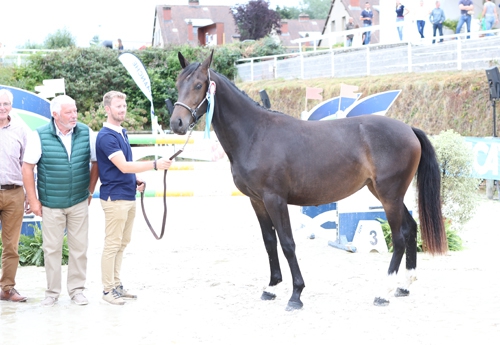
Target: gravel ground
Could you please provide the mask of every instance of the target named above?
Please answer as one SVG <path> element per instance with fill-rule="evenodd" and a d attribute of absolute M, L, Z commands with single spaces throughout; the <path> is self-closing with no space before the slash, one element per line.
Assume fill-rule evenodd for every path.
<path fill-rule="evenodd" d="M 127 288 L 136 292 L 140 298 L 123 306 L 108 305 L 101 299 L 100 266 L 103 238 L 103 212 L 97 199 L 90 205 L 91 221 L 87 289 L 85 293 L 91 303 L 82 307 L 71 303 L 63 285 L 63 292 L 58 303 L 50 309 L 39 305 L 44 296 L 45 276 L 44 267 L 20 267 L 17 278 L 17 289 L 29 298 L 27 303 L 0 302 L 0 341 L 2 345 L 35 343 L 40 344 L 88 344 L 94 341 L 101 343 L 152 344 L 235 344 L 240 343 L 285 344 L 330 344 L 339 340 L 356 344 L 368 341 L 377 344 L 500 343 L 500 297 L 498 271 L 500 234 L 497 224 L 500 201 L 483 199 L 477 213 L 461 233 L 465 250 L 438 257 L 418 254 L 418 279 L 411 287 L 410 296 L 391 300 L 389 307 L 375 307 L 372 303 L 376 293 L 385 282 L 391 254 L 353 254 L 328 246 L 328 241 L 320 236 L 310 240 L 304 231 L 295 230 L 297 253 L 306 285 L 302 295 L 304 309 L 290 312 L 284 310 L 291 293 L 291 278 L 286 260 L 280 256 L 284 278 L 275 301 L 261 301 L 260 296 L 269 279 L 267 258 L 255 215 L 246 197 L 203 197 L 168 198 L 168 215 L 166 236 L 157 242 L 148 230 L 142 217 L 139 203 L 132 242 L 126 251 L 123 267 L 123 280 Z M 150 218 L 157 229 L 161 224 L 161 198 L 148 198 L 146 202 Z M 290 207 L 294 227 L 298 227 L 294 218 L 298 211 L 298 207 Z"/>

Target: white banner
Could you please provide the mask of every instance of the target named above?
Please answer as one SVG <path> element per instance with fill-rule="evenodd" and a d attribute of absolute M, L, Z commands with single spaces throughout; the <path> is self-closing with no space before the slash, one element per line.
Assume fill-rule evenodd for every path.
<path fill-rule="evenodd" d="M 122 53 L 119 57 L 120 61 L 129 73 L 137 85 L 151 103 L 151 113 L 152 131 L 154 135 L 157 128 L 159 134 L 163 133 L 159 125 L 156 117 L 154 113 L 153 99 L 152 96 L 150 79 L 148 74 L 143 64 L 138 57 L 133 54 L 129 53 Z"/>
<path fill-rule="evenodd" d="M 122 63 L 138 86 L 147 98 L 152 102 L 151 85 L 149 77 L 147 72 L 144 66 L 137 56 L 133 54 L 129 53 L 124 53 L 119 56 L 120 63 Z"/>

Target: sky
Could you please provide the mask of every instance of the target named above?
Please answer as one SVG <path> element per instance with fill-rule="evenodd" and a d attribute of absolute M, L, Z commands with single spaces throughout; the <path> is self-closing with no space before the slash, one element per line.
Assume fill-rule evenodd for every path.
<path fill-rule="evenodd" d="M 141 0 L 136 2 L 119 0 L 87 0 L 83 1 L 59 0 L 22 0 L 2 1 L 0 23 L 0 41 L 8 50 L 24 45 L 28 40 L 32 43 L 43 43 L 47 35 L 55 33 L 59 29 L 67 29 L 76 39 L 77 46 L 86 47 L 95 35 L 99 36 L 100 40 L 109 40 L 116 41 L 119 37 L 123 41 L 125 49 L 134 49 L 151 42 L 154 21 L 155 5 L 178 5 L 187 4 L 188 0 Z M 244 4 L 248 0 L 200 0 L 200 5 L 220 5 L 233 6 L 237 4 Z M 274 9 L 278 5 L 282 7 L 298 7 L 301 0 L 270 0 L 270 8 Z"/>

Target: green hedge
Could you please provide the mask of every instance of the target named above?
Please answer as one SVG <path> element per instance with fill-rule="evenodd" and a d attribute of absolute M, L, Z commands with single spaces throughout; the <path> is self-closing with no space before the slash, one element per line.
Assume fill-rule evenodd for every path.
<path fill-rule="evenodd" d="M 118 59 L 120 52 L 115 50 L 98 47 L 89 48 L 68 48 L 46 54 L 40 53 L 32 55 L 27 64 L 20 67 L 0 68 L 0 83 L 21 88 L 34 92 L 35 86 L 41 85 L 44 79 L 65 78 L 66 93 L 75 99 L 83 122 L 87 123 L 95 130 L 99 130 L 103 119 L 103 111 L 99 109 L 104 94 L 111 90 L 117 90 L 126 93 L 131 121 L 126 124 L 128 129 L 140 130 L 150 126 L 150 102 L 141 91 Z M 175 87 L 175 82 L 181 67 L 177 57 L 179 50 L 189 61 L 201 61 L 207 57 L 212 48 L 183 46 L 170 46 L 164 49 L 155 48 L 133 51 L 144 64 L 150 78 L 155 111 L 160 123 L 164 128 L 168 128 L 169 116 L 165 106 L 165 99 L 177 100 L 177 91 Z M 232 80 L 236 72 L 234 62 L 241 57 L 241 47 L 237 45 L 215 47 L 212 67 Z M 97 115 L 96 121 L 90 121 Z"/>

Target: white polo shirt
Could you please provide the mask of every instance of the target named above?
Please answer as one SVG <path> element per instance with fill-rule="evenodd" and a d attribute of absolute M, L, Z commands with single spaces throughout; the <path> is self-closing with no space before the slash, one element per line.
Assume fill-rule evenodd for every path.
<path fill-rule="evenodd" d="M 28 138 L 25 152 L 23 161 L 29 164 L 37 164 L 40 159 L 42 154 L 42 150 L 41 141 L 39 136 L 38 131 L 34 130 L 28 134 Z M 57 134 L 61 139 L 66 149 L 68 156 L 68 161 L 70 160 L 71 152 L 71 148 L 73 129 L 69 132 L 67 134 L 63 134 L 56 126 Z M 89 135 L 90 151 L 91 155 L 90 160 L 95 163 L 96 160 L 96 154 L 95 145 L 97 136 L 93 130 L 89 128 Z"/>

